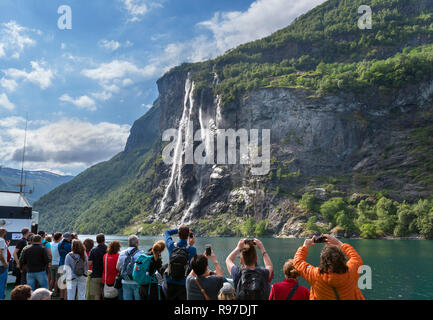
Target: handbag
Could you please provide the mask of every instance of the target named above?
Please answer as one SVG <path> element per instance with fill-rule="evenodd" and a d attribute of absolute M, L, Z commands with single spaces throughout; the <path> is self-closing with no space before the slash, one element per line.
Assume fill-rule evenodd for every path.
<path fill-rule="evenodd" d="M 117 297 L 118 296 L 118 292 L 116 288 L 113 285 L 111 286 L 107 284 L 107 272 L 108 258 L 108 254 L 106 254 L 105 257 L 105 282 L 103 291 L 104 297 L 105 298 L 107 298 L 112 299 Z"/>

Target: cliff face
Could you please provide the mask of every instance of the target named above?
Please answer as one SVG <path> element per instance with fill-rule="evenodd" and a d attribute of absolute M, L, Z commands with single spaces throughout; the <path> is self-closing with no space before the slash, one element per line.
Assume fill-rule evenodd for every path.
<path fill-rule="evenodd" d="M 189 123 L 193 124 L 194 132 L 200 129 L 209 129 L 214 135 L 217 129 L 271 129 L 271 172 L 264 176 L 251 175 L 249 164 L 213 165 L 185 164 L 182 157 L 182 165 L 167 165 L 160 162 L 156 174 L 157 188 L 152 192 L 153 204 L 146 221 L 177 225 L 181 223 L 193 224 L 227 214 L 234 220 L 251 216 L 258 220 L 266 219 L 270 222 L 269 229 L 276 234 L 299 235 L 301 231 L 300 225 L 311 215 L 296 206 L 292 200 L 280 192 L 295 193 L 315 187 L 314 191 L 327 200 L 331 195 L 318 187 L 318 181 L 332 177 L 341 178 L 340 189 L 345 196 L 366 188 L 362 177 L 369 177 L 372 173 L 379 176 L 379 180 L 369 181 L 378 189 L 389 189 L 397 200 L 419 198 L 431 195 L 431 186 L 424 183 L 412 184 L 403 176 L 395 173 L 397 168 L 423 166 L 415 154 L 406 150 L 403 145 L 411 144 L 410 132 L 432 107 L 432 81 L 402 90 L 391 96 L 377 96 L 372 100 L 346 93 L 316 97 L 304 89 L 266 88 L 252 91 L 243 96 L 240 103 L 233 103 L 222 107 L 218 96 L 208 89 L 194 95 L 194 82 L 188 72 L 175 72 L 160 79 L 158 83 L 160 94 L 158 101 L 160 112 L 159 126 L 160 136 L 165 129 L 174 128 L 184 134 Z M 147 123 L 137 123 L 137 127 L 132 129 L 131 136 L 147 129 Z M 181 150 L 183 157 L 188 141 L 182 141 Z M 382 153 L 387 147 L 393 146 L 386 156 Z M 131 142 L 141 138 L 130 137 Z M 279 193 L 272 192 L 278 187 Z M 280 170 L 280 178 L 275 178 Z"/>

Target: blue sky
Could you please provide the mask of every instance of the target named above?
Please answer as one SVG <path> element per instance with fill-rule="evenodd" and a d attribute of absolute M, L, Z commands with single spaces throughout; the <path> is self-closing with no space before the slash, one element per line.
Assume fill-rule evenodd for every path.
<path fill-rule="evenodd" d="M 123 149 L 132 123 L 147 111 L 157 97 L 156 80 L 172 67 L 184 62 L 195 62 L 212 58 L 237 45 L 266 36 L 287 25 L 296 17 L 325 0 L 230 0 L 73 0 L 1 0 L 0 5 L 0 165 L 18 168 L 22 150 L 26 113 L 29 119 L 27 160 L 25 166 L 29 170 L 48 170 L 59 173 L 77 174 L 95 163 L 109 159 Z M 60 16 L 57 11 L 62 4 L 70 6 L 72 14 L 72 30 L 60 30 L 56 24 Z"/>

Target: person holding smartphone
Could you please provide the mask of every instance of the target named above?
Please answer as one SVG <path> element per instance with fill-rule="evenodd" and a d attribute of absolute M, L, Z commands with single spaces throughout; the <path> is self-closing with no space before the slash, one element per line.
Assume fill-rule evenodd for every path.
<path fill-rule="evenodd" d="M 217 300 L 219 292 L 223 286 L 224 280 L 224 276 L 223 271 L 210 245 L 207 245 L 204 255 L 196 255 L 191 262 L 192 271 L 188 276 L 186 280 L 187 300 Z M 210 271 L 208 267 L 208 260 L 212 261 L 212 262 L 215 267 L 215 272 Z"/>

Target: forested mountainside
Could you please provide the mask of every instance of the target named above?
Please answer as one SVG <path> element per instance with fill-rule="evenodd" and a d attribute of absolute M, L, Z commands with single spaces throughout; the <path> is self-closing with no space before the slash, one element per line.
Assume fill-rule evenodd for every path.
<path fill-rule="evenodd" d="M 319 231 L 371 238 L 391 235 L 433 237 L 433 96 L 433 2 L 429 0 L 330 0 L 298 18 L 287 27 L 267 37 L 238 47 L 215 59 L 199 63 L 188 63 L 174 68 L 157 81 L 159 96 L 151 110 L 134 123 L 125 150 L 108 161 L 94 166 L 42 198 L 34 205 L 41 213 L 41 226 L 48 230 L 71 230 L 83 233 L 126 233 L 159 234 L 164 228 L 182 223 L 192 224 L 197 234 L 216 235 L 260 235 L 299 236 Z M 194 124 L 194 129 L 271 129 L 271 170 L 266 176 L 253 176 L 249 165 L 165 165 L 161 156 L 164 145 L 160 135 L 167 128 L 177 128 L 180 134 L 185 130 L 185 122 Z M 358 29 L 358 7 L 362 5 L 372 6 L 372 29 Z"/>

